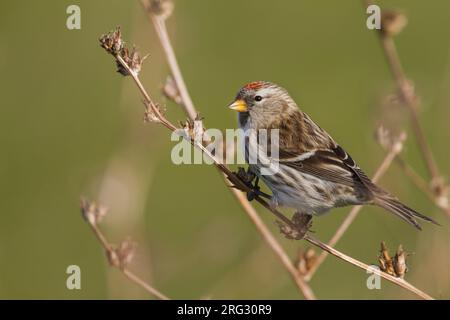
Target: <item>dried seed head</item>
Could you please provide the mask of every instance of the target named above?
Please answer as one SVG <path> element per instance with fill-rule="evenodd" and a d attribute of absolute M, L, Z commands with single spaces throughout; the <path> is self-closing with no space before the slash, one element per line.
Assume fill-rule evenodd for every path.
<path fill-rule="evenodd" d="M 445 183 L 445 179 L 441 176 L 440 176 L 433 179 L 432 180 L 430 184 L 431 190 L 432 190 L 435 197 L 436 202 L 439 207 L 445 210 L 449 209 L 449 198 L 448 200 L 449 186 Z"/>
<path fill-rule="evenodd" d="M 103 48 L 109 53 L 115 56 L 115 55 L 119 54 L 124 47 L 125 43 L 123 41 L 121 37 L 121 32 L 120 27 L 117 27 L 116 30 L 110 32 L 101 36 L 99 40 L 100 42 L 101 47 Z"/>
<path fill-rule="evenodd" d="M 385 34 L 389 36 L 395 36 L 399 34 L 407 24 L 408 21 L 406 16 L 402 13 L 397 11 L 391 10 L 383 10 L 381 17 L 381 31 Z"/>
<path fill-rule="evenodd" d="M 120 55 L 125 62 L 135 75 L 138 75 L 141 70 L 143 61 L 149 56 L 147 55 L 141 58 L 139 53 L 135 47 L 133 45 L 133 49 L 131 51 L 127 48 L 125 47 L 120 51 Z M 117 69 L 118 70 L 116 71 L 125 76 L 129 75 L 129 74 L 128 70 L 124 67 L 120 61 L 116 60 Z"/>
<path fill-rule="evenodd" d="M 387 130 L 384 126 L 380 125 L 377 129 L 375 133 L 375 137 L 377 141 L 385 150 L 389 150 L 392 144 L 392 138 L 388 129 Z"/>
<path fill-rule="evenodd" d="M 376 131 L 375 134 L 375 138 L 380 145 L 386 150 L 389 151 L 391 150 L 398 154 L 402 151 L 404 143 L 406 139 L 406 134 L 405 132 L 401 132 L 397 137 L 392 136 L 392 134 L 385 127 L 381 126 L 379 126 Z"/>
<path fill-rule="evenodd" d="M 125 268 L 132 260 L 135 254 L 135 250 L 137 245 L 137 243 L 133 241 L 129 238 L 127 238 L 119 244 L 119 246 L 116 250 L 117 253 L 119 257 L 120 263 L 121 268 Z"/>
<path fill-rule="evenodd" d="M 129 75 L 129 71 L 123 66 L 118 57 L 121 57 L 123 60 L 135 75 L 138 75 L 141 69 L 143 61 L 148 57 L 148 55 L 141 57 L 139 53 L 134 46 L 131 51 L 125 46 L 125 42 L 122 40 L 121 35 L 120 26 L 117 29 L 106 34 L 101 36 L 99 40 L 101 47 L 105 49 L 109 54 L 113 55 L 116 59 L 116 64 L 118 72 L 125 76 Z"/>
<path fill-rule="evenodd" d="M 165 20 L 172 14 L 174 8 L 174 4 L 172 0 L 149 0 L 149 4 L 148 9 L 151 13 Z"/>
<path fill-rule="evenodd" d="M 165 109 L 159 104 L 156 103 L 152 105 L 144 100 L 143 99 L 144 106 L 145 104 L 144 122 L 159 122 L 161 121 L 159 117 L 159 116 L 152 110 L 157 109 L 158 113 L 162 115 L 165 113 Z"/>
<path fill-rule="evenodd" d="M 174 102 L 181 105 L 182 103 L 182 99 L 178 88 L 173 78 L 169 75 L 168 77 L 167 75 L 166 81 L 163 87 L 162 86 L 162 91 L 165 97 Z"/>
<path fill-rule="evenodd" d="M 407 252 L 406 254 L 401 245 L 400 244 L 394 257 L 391 257 L 386 246 L 384 242 L 381 242 L 381 248 L 380 253 L 378 257 L 379 265 L 381 270 L 391 275 L 396 277 L 403 278 L 408 269 L 406 262 Z"/>
<path fill-rule="evenodd" d="M 83 198 L 82 197 L 80 204 L 81 211 L 84 218 L 87 221 L 92 225 L 97 225 L 103 218 L 107 213 L 108 211 L 107 207 L 100 205 L 99 205 L 93 201 L 89 201 Z"/>
<path fill-rule="evenodd" d="M 396 254 L 393 259 L 394 270 L 397 277 L 403 278 L 405 274 L 408 270 L 406 263 L 406 258 L 407 254 L 403 251 L 402 245 L 399 245 Z"/>
<path fill-rule="evenodd" d="M 137 243 L 128 238 L 127 238 L 118 245 L 111 248 L 107 251 L 107 255 L 108 261 L 111 266 L 117 267 L 123 269 L 127 267 L 131 262 L 134 256 L 135 251 Z"/>
<path fill-rule="evenodd" d="M 395 273 L 391 257 L 385 243 L 381 241 L 381 248 L 380 253 L 378 257 L 379 265 L 381 270 L 391 275 L 395 275 Z"/>
<path fill-rule="evenodd" d="M 193 120 L 188 119 L 184 122 L 180 122 L 180 124 L 184 132 L 184 135 L 183 135 L 185 138 L 194 139 L 194 134 L 195 124 Z"/>
<path fill-rule="evenodd" d="M 301 250 L 296 264 L 298 272 L 303 275 L 309 274 L 308 273 L 317 261 L 317 257 L 316 253 L 313 248 L 309 247 L 305 251 Z"/>

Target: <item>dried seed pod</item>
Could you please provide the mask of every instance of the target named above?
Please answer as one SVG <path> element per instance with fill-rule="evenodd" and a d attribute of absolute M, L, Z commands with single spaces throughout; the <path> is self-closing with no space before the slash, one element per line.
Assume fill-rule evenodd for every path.
<path fill-rule="evenodd" d="M 182 103 L 182 99 L 176 83 L 171 75 L 167 76 L 166 81 L 163 87 L 162 88 L 162 93 L 163 93 L 165 97 L 174 102 L 181 105 Z"/>
<path fill-rule="evenodd" d="M 120 263 L 120 267 L 123 268 L 127 267 L 132 260 L 135 254 L 135 250 L 137 245 L 137 243 L 133 241 L 129 238 L 128 238 L 121 242 L 116 250 L 116 252 L 119 258 Z"/>
<path fill-rule="evenodd" d="M 101 36 L 99 40 L 101 47 L 105 49 L 109 54 L 113 55 L 116 59 L 116 64 L 118 72 L 125 76 L 129 75 L 129 72 L 125 66 L 120 62 L 118 57 L 122 58 L 131 71 L 137 76 L 141 70 L 143 61 L 149 56 L 147 55 L 142 58 L 137 50 L 134 46 L 131 51 L 125 46 L 125 42 L 122 40 L 121 35 L 120 26 L 117 29 L 106 34 Z"/>
<path fill-rule="evenodd" d="M 104 206 L 100 205 L 93 201 L 90 201 L 86 199 L 82 198 L 80 204 L 81 211 L 84 218 L 87 221 L 92 225 L 95 225 L 99 223 L 107 213 L 108 212 L 108 208 Z"/>
<path fill-rule="evenodd" d="M 409 270 L 408 269 L 406 262 L 406 258 L 407 254 L 405 252 L 402 247 L 402 245 L 399 245 L 396 254 L 393 259 L 393 264 L 396 276 L 402 278 L 404 278 L 405 273 Z"/>
<path fill-rule="evenodd" d="M 131 70 L 135 75 L 138 75 L 141 70 L 143 61 L 149 56 L 147 55 L 141 58 L 140 54 L 134 46 L 133 45 L 133 49 L 131 51 L 127 48 L 125 47 L 121 49 L 120 54 L 119 54 Z M 129 75 L 129 73 L 127 69 L 117 60 L 116 61 L 117 68 L 117 72 L 125 76 Z"/>
<path fill-rule="evenodd" d="M 400 244 L 394 257 L 391 257 L 387 248 L 384 242 L 381 242 L 381 249 L 378 258 L 380 269 L 385 272 L 396 277 L 403 278 L 408 269 L 406 262 L 407 253 L 403 249 L 402 245 Z"/>
<path fill-rule="evenodd" d="M 406 16 L 402 13 L 394 10 L 383 10 L 381 17 L 381 29 L 383 33 L 389 36 L 395 36 L 399 34 L 407 24 L 408 21 Z"/>
<path fill-rule="evenodd" d="M 316 253 L 313 248 L 309 247 L 305 251 L 301 250 L 299 253 L 299 256 L 296 264 L 298 272 L 303 275 L 309 274 L 308 273 L 315 264 L 317 260 L 317 256 Z"/>
<path fill-rule="evenodd" d="M 109 53 L 115 56 L 116 55 L 120 53 L 124 47 L 125 43 L 123 41 L 121 37 L 121 32 L 120 27 L 117 27 L 116 29 L 108 33 L 101 36 L 99 40 L 100 42 L 101 47 L 103 48 Z"/>

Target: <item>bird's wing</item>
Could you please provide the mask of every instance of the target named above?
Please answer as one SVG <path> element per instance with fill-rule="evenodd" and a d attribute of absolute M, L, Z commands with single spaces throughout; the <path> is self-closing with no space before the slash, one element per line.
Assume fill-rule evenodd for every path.
<path fill-rule="evenodd" d="M 368 195 L 377 188 L 362 170 L 356 164 L 351 157 L 337 144 L 335 146 L 325 149 L 319 149 L 299 154 L 294 153 L 288 150 L 280 150 L 279 163 L 296 169 L 301 172 L 309 174 L 323 180 L 352 187 L 360 193 L 361 192 Z"/>

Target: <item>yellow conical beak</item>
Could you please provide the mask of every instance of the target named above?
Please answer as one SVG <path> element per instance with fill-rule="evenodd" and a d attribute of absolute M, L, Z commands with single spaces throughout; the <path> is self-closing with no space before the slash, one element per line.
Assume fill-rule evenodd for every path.
<path fill-rule="evenodd" d="M 236 100 L 230 105 L 229 106 L 230 109 L 240 112 L 247 112 L 248 110 L 246 102 L 243 100 Z"/>

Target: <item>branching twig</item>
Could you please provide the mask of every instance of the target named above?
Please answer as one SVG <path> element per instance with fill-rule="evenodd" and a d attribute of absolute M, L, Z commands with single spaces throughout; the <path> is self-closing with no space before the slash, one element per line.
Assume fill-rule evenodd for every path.
<path fill-rule="evenodd" d="M 167 31 L 165 20 L 168 16 L 163 12 L 164 8 L 152 8 L 152 6 L 162 6 L 162 0 L 153 1 L 151 0 L 140 0 L 143 7 L 153 25 L 164 51 L 169 66 L 181 98 L 184 109 L 191 120 L 194 120 L 198 113 L 195 108 L 185 83 L 177 61 L 176 56 Z"/>
<path fill-rule="evenodd" d="M 406 138 L 406 134 L 402 133 L 397 140 L 397 141 L 392 144 L 389 151 L 386 155 L 384 159 L 376 171 L 372 179 L 375 183 L 382 177 L 398 154 L 400 153 L 403 147 L 403 144 Z M 328 243 L 328 246 L 334 247 L 348 229 L 355 219 L 359 213 L 363 206 L 354 206 L 350 211 L 346 217 L 332 237 Z M 317 259 L 309 271 L 305 276 L 306 281 L 310 281 L 313 276 L 319 267 L 324 261 L 328 255 L 329 252 L 323 251 Z"/>
<path fill-rule="evenodd" d="M 99 228 L 97 223 L 99 220 L 99 213 L 102 209 L 99 210 L 95 204 L 82 200 L 81 204 L 81 208 L 83 215 L 86 220 L 105 251 L 110 265 L 115 267 L 121 271 L 129 280 L 133 282 L 158 299 L 163 300 L 169 300 L 169 298 L 153 287 L 128 269 L 127 265 L 131 259 L 133 246 L 129 241 L 125 241 L 117 248 L 109 242 Z"/>
<path fill-rule="evenodd" d="M 370 266 L 351 257 L 346 255 L 335 249 L 310 236 L 311 235 L 306 235 L 304 239 L 314 245 L 319 247 L 323 250 L 336 257 L 343 260 L 364 270 L 369 270 Z M 428 300 L 434 300 L 433 298 L 424 292 L 415 287 L 403 279 L 387 274 L 389 273 L 384 272 L 374 269 L 372 269 L 374 273 L 395 284 L 415 294 L 423 299 Z"/>
<path fill-rule="evenodd" d="M 438 193 L 432 189 L 432 186 L 428 183 L 401 157 L 397 157 L 396 161 L 402 169 L 407 177 L 415 184 L 417 188 L 421 190 L 435 205 L 439 209 L 450 218 L 450 207 L 448 202 L 447 191 L 446 189 L 442 190 L 442 194 Z M 442 188 L 449 188 L 446 185 Z"/>
<path fill-rule="evenodd" d="M 292 261 L 278 241 L 275 238 L 259 216 L 257 212 L 249 202 L 244 194 L 240 191 L 235 189 L 231 189 L 233 193 L 261 235 L 277 256 L 283 265 L 287 270 L 306 299 L 311 300 L 316 299 L 314 293 L 308 284 L 304 281 L 303 277 L 295 267 Z"/>

